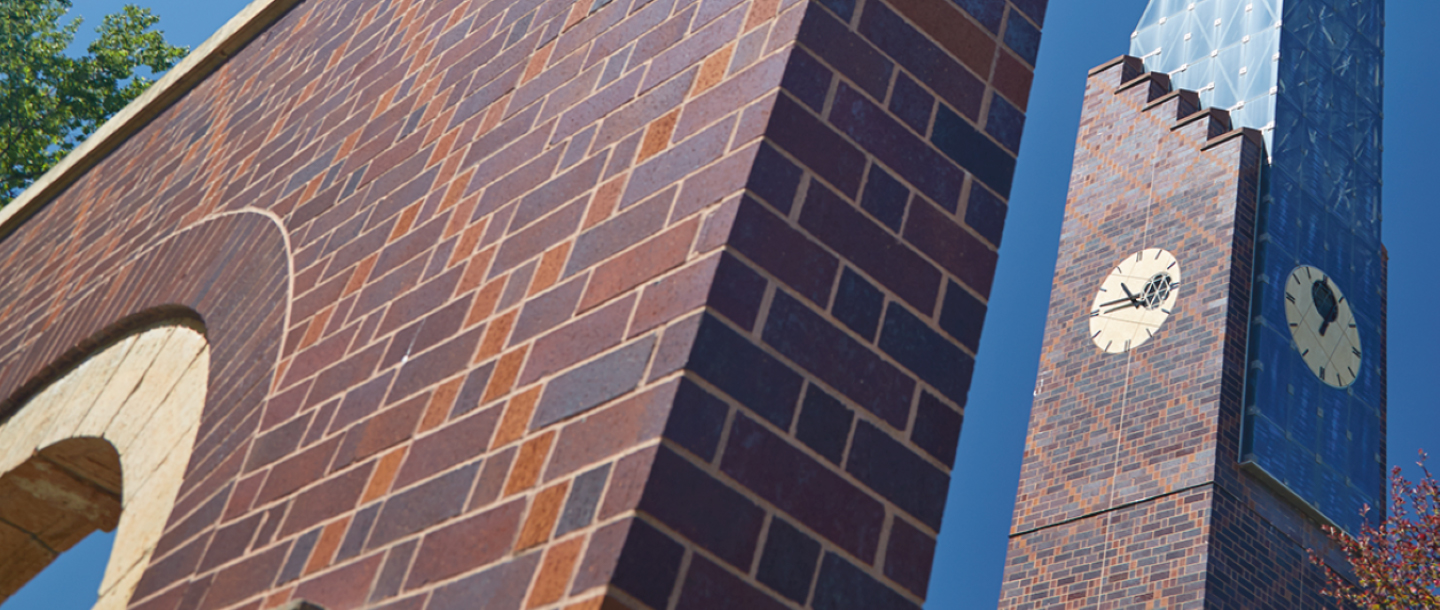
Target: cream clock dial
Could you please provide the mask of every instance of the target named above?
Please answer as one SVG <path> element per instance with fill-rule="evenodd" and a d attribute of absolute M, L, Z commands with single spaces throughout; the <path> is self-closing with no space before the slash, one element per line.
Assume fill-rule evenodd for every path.
<path fill-rule="evenodd" d="M 1324 272 L 1312 266 L 1302 265 L 1294 269 L 1285 283 L 1285 311 L 1288 325 L 1295 347 L 1313 374 L 1332 387 L 1345 388 L 1353 383 L 1361 370 L 1362 348 L 1353 312 L 1342 291 Z"/>
<path fill-rule="evenodd" d="M 1097 292 L 1090 308 L 1089 319 L 1089 335 L 1096 346 L 1106 353 L 1122 353 L 1143 344 L 1156 334 L 1173 310 L 1179 293 L 1181 277 L 1179 261 L 1169 252 L 1155 247 L 1129 255 L 1115 264 Z"/>

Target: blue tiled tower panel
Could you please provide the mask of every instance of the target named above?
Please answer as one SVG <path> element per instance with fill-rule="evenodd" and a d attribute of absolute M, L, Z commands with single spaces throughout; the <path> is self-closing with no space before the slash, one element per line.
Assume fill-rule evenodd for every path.
<path fill-rule="evenodd" d="M 1152 0 L 1132 37 L 1131 54 L 1143 57 L 1149 70 L 1169 73 L 1176 87 L 1200 91 L 1202 105 L 1230 110 L 1234 126 L 1262 129 L 1270 155 L 1260 207 L 1242 459 L 1333 522 L 1352 532 L 1362 523 L 1361 506 L 1383 507 L 1385 392 L 1383 366 L 1384 250 L 1381 241 L 1381 120 L 1383 77 L 1384 0 Z M 1291 340 L 1284 309 L 1283 281 L 1301 264 L 1323 269 L 1352 304 L 1364 355 L 1354 383 L 1344 389 L 1324 385 L 1307 367 Z"/>

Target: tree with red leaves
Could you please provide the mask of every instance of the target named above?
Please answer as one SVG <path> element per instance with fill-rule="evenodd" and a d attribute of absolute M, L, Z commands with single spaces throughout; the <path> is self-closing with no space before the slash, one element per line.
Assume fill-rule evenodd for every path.
<path fill-rule="evenodd" d="M 1328 566 L 1312 549 L 1310 559 L 1327 571 L 1326 595 L 1361 608 L 1377 610 L 1435 608 L 1440 609 L 1440 485 L 1425 466 L 1426 454 L 1422 451 L 1417 463 L 1424 478 L 1414 483 L 1403 477 L 1398 466 L 1393 468 L 1390 479 L 1390 514 L 1378 527 L 1367 525 L 1354 537 L 1327 525 L 1325 530 L 1349 561 L 1354 577 L 1348 578 Z"/>

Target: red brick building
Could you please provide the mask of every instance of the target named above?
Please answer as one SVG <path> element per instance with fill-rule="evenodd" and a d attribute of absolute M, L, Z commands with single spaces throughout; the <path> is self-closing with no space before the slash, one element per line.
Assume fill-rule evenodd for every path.
<path fill-rule="evenodd" d="M 1046 0 L 307 0 L 258 1 L 140 102 L 0 214 L 0 419 L 38 452 L 0 477 L 0 555 L 12 558 L 9 574 L 29 574 L 96 527 L 130 529 L 129 457 L 184 412 L 193 414 L 170 506 L 163 506 L 118 608 L 271 608 L 302 599 L 325 608 L 917 608 L 923 602 L 996 258 Z M 114 396 L 131 442 L 57 448 L 49 410 Z M 180 367 L 204 373 L 186 393 L 159 363 L 117 386 L 143 345 L 179 345 L 145 338 L 164 324 L 169 337 L 198 332 L 206 344 Z M 65 491 L 68 504 L 34 491 L 36 480 Z"/>

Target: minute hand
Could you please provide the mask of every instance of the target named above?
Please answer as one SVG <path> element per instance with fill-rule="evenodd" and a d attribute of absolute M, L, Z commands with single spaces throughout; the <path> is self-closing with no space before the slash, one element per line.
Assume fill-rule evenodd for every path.
<path fill-rule="evenodd" d="M 1140 308 L 1141 303 L 1137 301 L 1134 301 L 1129 304 L 1119 306 L 1106 311 L 1101 313 L 1102 315 L 1111 313 L 1128 308 Z"/>
<path fill-rule="evenodd" d="M 1134 303 L 1135 299 L 1132 297 L 1124 297 L 1116 300 L 1096 305 L 1097 308 L 1101 308 L 1106 307 L 1113 305 L 1117 303 L 1125 302 Z"/>
<path fill-rule="evenodd" d="M 1127 301 L 1133 305 L 1138 302 L 1138 298 L 1136 297 L 1129 291 L 1127 286 L 1123 282 L 1119 285 L 1126 294 L 1126 297 L 1105 303 L 1099 304 L 1095 307 L 1099 308 L 1104 307 Z"/>

